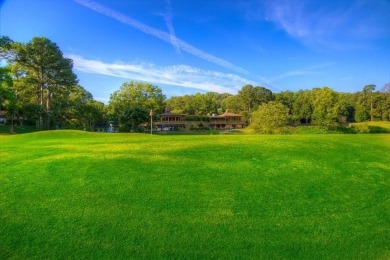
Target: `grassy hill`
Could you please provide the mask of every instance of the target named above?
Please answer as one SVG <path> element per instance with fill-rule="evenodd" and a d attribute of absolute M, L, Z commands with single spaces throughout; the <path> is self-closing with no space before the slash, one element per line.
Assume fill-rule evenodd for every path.
<path fill-rule="evenodd" d="M 0 135 L 0 259 L 53 258 L 281 258 L 313 259 L 324 258 L 353 259 L 390 259 L 390 135 L 297 135 L 283 136 L 249 135 L 185 136 L 133 134 L 109 134 L 72 131 L 47 131 L 18 135 Z"/>

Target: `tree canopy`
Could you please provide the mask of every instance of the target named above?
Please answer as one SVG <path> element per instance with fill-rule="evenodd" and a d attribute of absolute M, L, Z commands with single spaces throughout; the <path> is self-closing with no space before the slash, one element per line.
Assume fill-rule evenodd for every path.
<path fill-rule="evenodd" d="M 161 113 L 164 109 L 165 101 L 165 97 L 159 87 L 147 83 L 130 81 L 123 83 L 120 89 L 111 94 L 111 95 L 108 107 L 109 115 L 112 120 L 118 123 L 121 129 L 136 131 L 139 129 L 140 124 L 148 122 L 150 110 L 154 110 L 154 115 Z"/>
<path fill-rule="evenodd" d="M 270 102 L 261 104 L 257 110 L 252 113 L 252 126 L 255 131 L 262 133 L 274 133 L 280 131 L 291 123 L 291 116 L 289 113 L 289 109 L 284 105 L 281 102 L 271 101 Z"/>
<path fill-rule="evenodd" d="M 45 37 L 36 37 L 25 44 L 12 41 L 9 37 L 0 36 L 0 58 L 6 60 L 6 66 L 0 69 L 8 72 L 15 98 L 14 106 L 15 110 L 11 110 L 7 104 L 10 104 L 10 98 L 1 100 L 0 108 L 6 111 L 8 117 L 14 126 L 14 118 L 20 124 L 34 124 L 40 129 L 48 129 L 58 127 L 66 127 L 67 125 L 80 124 L 83 120 L 84 115 L 80 113 L 74 113 L 74 109 L 82 110 L 86 109 L 87 101 L 80 99 L 76 101 L 72 99 L 80 93 L 83 93 L 91 103 L 93 99 L 90 93 L 86 94 L 86 90 L 77 84 L 77 78 L 72 69 L 73 65 L 72 60 L 65 58 L 57 45 Z M 96 118 L 102 118 L 103 111 L 100 111 Z M 2 77 L 2 86 L 4 86 L 4 80 Z"/>

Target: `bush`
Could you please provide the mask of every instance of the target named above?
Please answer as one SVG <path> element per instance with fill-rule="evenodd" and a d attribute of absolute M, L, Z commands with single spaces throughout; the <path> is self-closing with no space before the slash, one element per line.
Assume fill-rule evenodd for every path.
<path fill-rule="evenodd" d="M 278 102 L 270 101 L 272 102 L 262 104 L 257 111 L 252 113 L 252 120 L 251 127 L 257 132 L 262 133 L 273 134 L 273 133 L 277 134 L 286 132 L 291 121 L 291 117 L 289 114 L 289 108 L 282 104 L 283 103 Z"/>
<path fill-rule="evenodd" d="M 212 129 L 210 129 L 207 133 L 210 135 L 218 135 L 221 133 L 219 131 Z"/>
<path fill-rule="evenodd" d="M 373 125 L 369 125 L 366 123 L 362 124 L 353 125 L 351 128 L 354 133 L 363 134 L 371 134 L 386 133 L 390 133 L 390 130 L 382 127 L 380 126 Z"/>
<path fill-rule="evenodd" d="M 362 124 L 358 125 L 355 125 L 351 127 L 355 133 L 361 134 L 370 133 L 370 130 L 368 124 Z"/>

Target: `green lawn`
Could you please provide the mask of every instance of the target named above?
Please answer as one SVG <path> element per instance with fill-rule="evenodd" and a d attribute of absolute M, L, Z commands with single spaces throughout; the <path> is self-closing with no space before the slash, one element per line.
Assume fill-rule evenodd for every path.
<path fill-rule="evenodd" d="M 71 131 L 47 131 L 18 135 L 0 135 L 0 259 L 88 258 L 92 259 L 111 258 L 121 259 L 132 258 L 158 259 L 165 258 L 196 259 L 200 258 L 313 259 L 390 259 L 390 135 L 269 135 L 187 135 L 108 134 Z"/>

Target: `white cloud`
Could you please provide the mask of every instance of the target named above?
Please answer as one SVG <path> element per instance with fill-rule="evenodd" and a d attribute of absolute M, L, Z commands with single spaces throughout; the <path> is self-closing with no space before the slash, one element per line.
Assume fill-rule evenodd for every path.
<path fill-rule="evenodd" d="M 75 70 L 82 72 L 109 76 L 126 79 L 150 82 L 156 84 L 160 84 L 184 87 L 197 89 L 205 91 L 212 91 L 220 93 L 229 93 L 234 94 L 246 84 L 259 85 L 255 82 L 234 74 L 205 70 L 184 65 L 179 65 L 163 67 L 159 67 L 152 64 L 138 64 L 122 63 L 118 62 L 114 63 L 107 63 L 97 60 L 87 59 L 81 56 L 72 54 L 68 54 L 67 57 L 73 60 Z"/>
<path fill-rule="evenodd" d="M 383 0 L 369 1 L 364 0 L 348 1 L 316 1 L 300 0 L 296 1 L 282 0 L 272 0 L 268 1 L 264 1 L 264 19 L 272 22 L 285 31 L 292 37 L 301 41 L 306 44 L 332 47 L 337 48 L 362 47 L 362 42 L 368 39 L 378 38 L 389 35 L 390 29 L 386 26 L 390 21 L 388 14 L 390 10 L 390 4 Z"/>
<path fill-rule="evenodd" d="M 177 49 L 182 50 L 199 58 L 210 62 L 218 65 L 241 73 L 248 74 L 248 72 L 240 67 L 236 66 L 229 62 L 206 52 L 197 48 L 178 38 L 173 34 L 162 31 L 147 25 L 130 17 L 124 15 L 118 12 L 108 8 L 93 1 L 89 0 L 73 0 L 77 3 L 89 9 L 114 19 L 124 24 L 132 27 L 147 34 L 151 35 L 161 40 L 171 44 Z M 168 22 L 172 20 L 168 20 Z M 173 24 L 167 25 L 169 26 Z M 171 29 L 173 29 L 173 25 Z"/>

